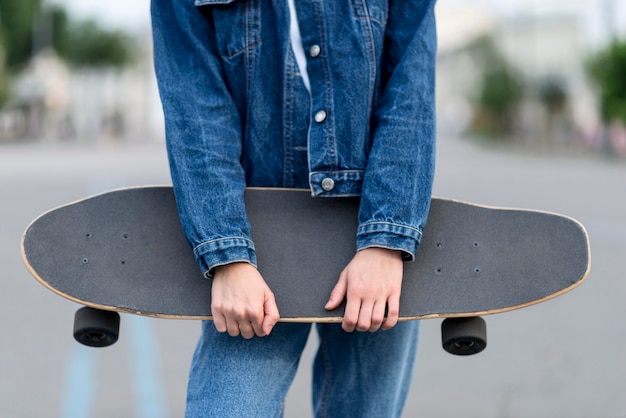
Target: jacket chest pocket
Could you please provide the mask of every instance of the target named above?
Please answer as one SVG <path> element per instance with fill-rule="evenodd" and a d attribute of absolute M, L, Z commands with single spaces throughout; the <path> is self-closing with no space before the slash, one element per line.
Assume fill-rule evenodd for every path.
<path fill-rule="evenodd" d="M 361 18 L 366 18 L 377 23 L 382 27 L 385 27 L 388 15 L 389 0 L 352 0 L 356 17 Z"/>
<path fill-rule="evenodd" d="M 260 29 L 259 0 L 195 0 L 195 6 L 199 8 L 210 16 L 214 26 L 217 46 L 220 54 L 223 58 L 228 59 L 234 58 L 243 53 L 249 48 L 252 48 L 260 42 Z"/>

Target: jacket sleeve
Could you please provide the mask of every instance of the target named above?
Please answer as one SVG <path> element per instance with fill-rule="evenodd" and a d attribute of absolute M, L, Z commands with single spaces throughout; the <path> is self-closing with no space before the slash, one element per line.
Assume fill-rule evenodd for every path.
<path fill-rule="evenodd" d="M 216 266 L 236 261 L 246 261 L 256 265 L 256 260 L 243 198 L 245 186 L 245 174 L 240 162 L 242 151 L 242 122 L 241 117 L 224 81 L 222 64 L 214 42 L 212 21 L 189 0 L 152 0 L 151 9 L 153 28 L 155 70 L 165 118 L 166 141 L 172 179 L 183 229 L 202 271 L 207 275 Z"/>
<path fill-rule="evenodd" d="M 430 205 L 434 173 L 435 145 L 435 64 L 437 44 L 434 11 L 434 0 L 397 0 L 390 3 L 381 71 L 381 93 L 372 114 L 372 145 L 364 177 L 357 238 L 357 249 L 374 246 L 402 250 L 405 260 L 414 260 Z"/>

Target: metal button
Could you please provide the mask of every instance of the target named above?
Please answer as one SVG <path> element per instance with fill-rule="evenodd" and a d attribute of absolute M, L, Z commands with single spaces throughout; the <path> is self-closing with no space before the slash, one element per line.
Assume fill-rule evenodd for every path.
<path fill-rule="evenodd" d="M 319 123 L 323 122 L 326 118 L 327 117 L 327 113 L 323 110 L 319 110 L 321 111 L 316 112 L 314 117 L 315 121 Z"/>
<path fill-rule="evenodd" d="M 326 191 L 331 191 L 334 187 L 335 183 L 333 179 L 329 178 L 326 178 L 322 180 L 321 184 L 322 188 Z"/>
<path fill-rule="evenodd" d="M 319 45 L 312 45 L 309 51 L 310 56 L 314 58 L 318 57 L 320 55 L 321 49 Z"/>

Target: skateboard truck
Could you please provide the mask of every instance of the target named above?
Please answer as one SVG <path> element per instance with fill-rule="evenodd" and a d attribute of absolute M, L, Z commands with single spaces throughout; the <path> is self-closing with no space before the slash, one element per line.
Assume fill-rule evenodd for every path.
<path fill-rule="evenodd" d="M 485 349 L 487 344 L 486 335 L 486 322 L 480 317 L 467 317 L 465 318 L 448 318 L 443 321 L 441 327 L 442 339 L 442 343 L 444 350 L 451 354 L 465 356 L 479 353 Z"/>

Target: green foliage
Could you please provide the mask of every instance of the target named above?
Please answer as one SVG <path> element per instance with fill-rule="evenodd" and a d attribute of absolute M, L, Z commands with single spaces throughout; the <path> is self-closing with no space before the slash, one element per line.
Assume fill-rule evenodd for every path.
<path fill-rule="evenodd" d="M 122 32 L 104 29 L 94 21 L 73 21 L 60 6 L 44 6 L 42 0 L 0 0 L 0 47 L 4 48 L 6 68 L 11 72 L 18 71 L 39 48 L 53 47 L 60 56 L 74 66 L 123 66 L 131 62 L 131 44 Z"/>
<path fill-rule="evenodd" d="M 5 58 L 5 65 L 10 70 L 14 69 L 24 64 L 31 55 L 32 51 L 34 18 L 38 16 L 41 8 L 41 0 L 0 0 L 0 38 L 3 43 Z"/>
<path fill-rule="evenodd" d="M 610 122 L 614 120 L 619 120 L 626 124 L 626 41 L 622 41 L 614 40 L 604 49 L 591 58 L 587 66 L 588 72 L 591 77 L 596 83 L 600 91 L 600 102 L 602 115 L 605 121 Z"/>
<path fill-rule="evenodd" d="M 129 63 L 132 57 L 130 45 L 130 42 L 126 35 L 119 31 L 111 31 L 103 29 L 93 20 L 72 23 L 69 25 L 64 37 L 58 40 L 57 46 L 57 50 L 61 57 L 65 58 L 71 65 L 79 67 L 98 67 L 105 66 L 122 67 Z"/>
<path fill-rule="evenodd" d="M 0 71 L 0 107 L 4 105 L 8 99 L 9 97 L 9 86 L 8 82 L 9 82 L 8 76 L 4 73 Z"/>
<path fill-rule="evenodd" d="M 478 101 L 482 108 L 490 112 L 504 116 L 511 111 L 518 102 L 521 96 L 521 89 L 517 77 L 514 76 L 512 71 L 508 66 L 503 63 L 499 63 L 499 65 L 493 65 L 484 71 L 483 78 L 482 87 L 479 94 Z"/>
<path fill-rule="evenodd" d="M 474 100 L 474 104 L 477 110 L 473 124 L 473 129 L 478 133 L 495 137 L 504 137 L 512 131 L 512 120 L 513 114 L 522 96 L 522 88 L 518 77 L 495 46 L 492 39 L 488 37 L 483 37 L 475 42 L 470 51 L 482 74 L 478 92 Z"/>

